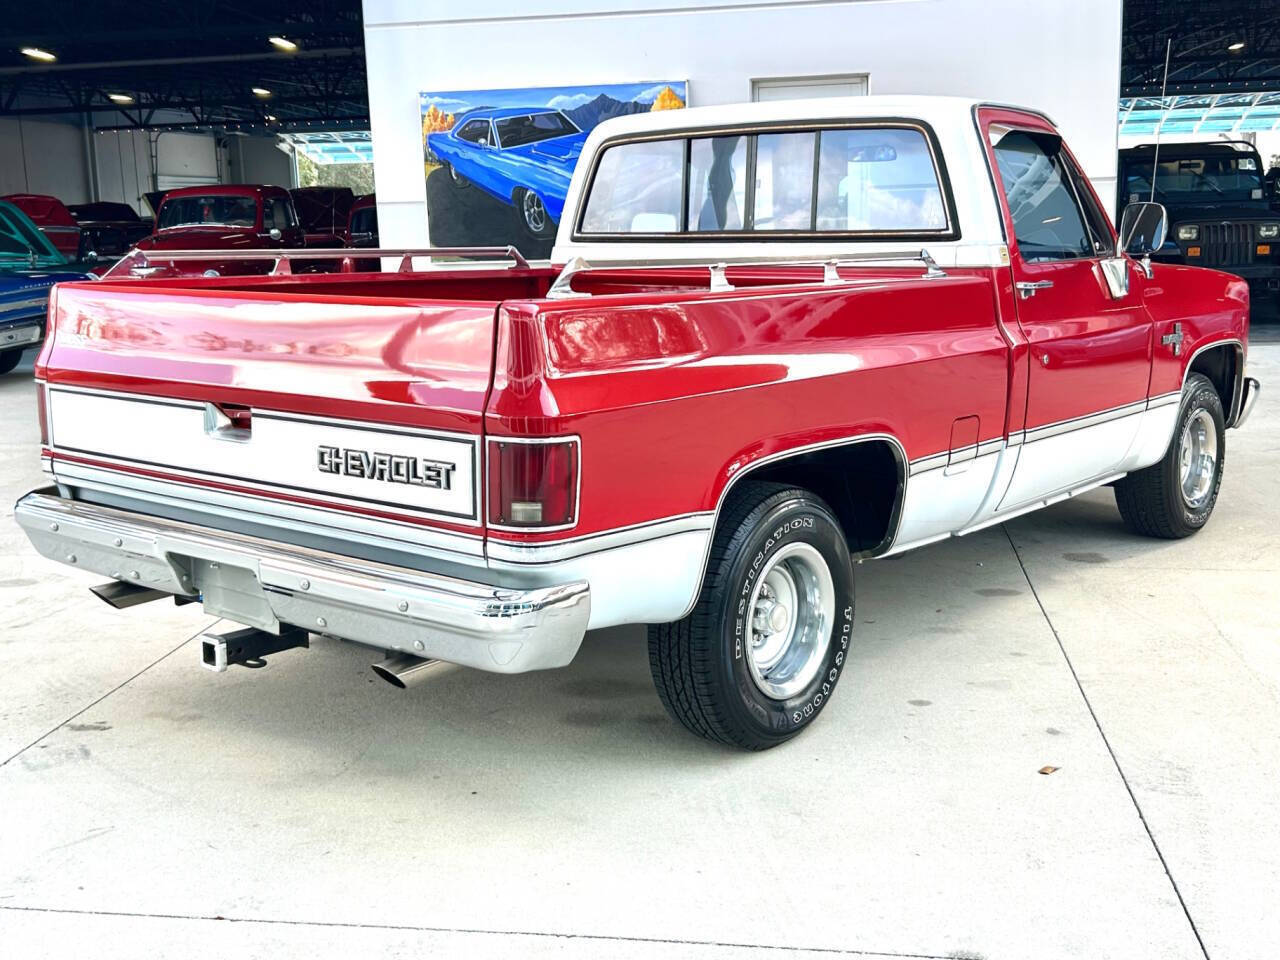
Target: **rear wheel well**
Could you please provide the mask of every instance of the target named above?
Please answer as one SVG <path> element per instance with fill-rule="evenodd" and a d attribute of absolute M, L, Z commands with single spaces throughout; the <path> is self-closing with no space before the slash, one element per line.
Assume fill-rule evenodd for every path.
<path fill-rule="evenodd" d="M 803 488 L 819 496 L 831 507 L 840 523 L 852 555 L 873 555 L 887 549 L 896 529 L 905 485 L 906 465 L 897 446 L 884 438 L 806 452 L 769 463 L 749 472 L 750 480 L 774 482 Z"/>
<path fill-rule="evenodd" d="M 1206 377 L 1214 386 L 1221 400 L 1226 424 L 1231 425 L 1235 412 L 1235 393 L 1240 371 L 1240 348 L 1234 344 L 1225 344 L 1204 349 L 1194 357 L 1186 374 L 1199 373 Z"/>

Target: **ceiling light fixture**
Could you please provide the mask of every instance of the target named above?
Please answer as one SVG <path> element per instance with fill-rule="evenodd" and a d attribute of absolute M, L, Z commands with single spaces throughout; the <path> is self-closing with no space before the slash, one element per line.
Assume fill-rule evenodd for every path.
<path fill-rule="evenodd" d="M 266 98 L 271 96 L 271 91 L 265 88 L 256 86 L 252 88 L 252 93 L 261 98 Z"/>
<path fill-rule="evenodd" d="M 1227 47 L 1228 51 L 1235 52 L 1241 50 L 1245 47 L 1245 43 L 1242 41 L 1237 41 L 1232 43 Z"/>
<path fill-rule="evenodd" d="M 268 37 L 268 42 L 282 51 L 291 52 L 295 52 L 298 48 L 298 44 L 282 36 L 273 35 Z"/>
<path fill-rule="evenodd" d="M 57 60 L 57 56 L 53 53 L 38 47 L 29 46 L 21 48 L 21 53 L 31 59 L 46 62 L 53 62 Z"/>
<path fill-rule="evenodd" d="M 108 93 L 108 99 L 117 104 L 132 104 L 135 98 L 130 95 L 121 93 Z"/>

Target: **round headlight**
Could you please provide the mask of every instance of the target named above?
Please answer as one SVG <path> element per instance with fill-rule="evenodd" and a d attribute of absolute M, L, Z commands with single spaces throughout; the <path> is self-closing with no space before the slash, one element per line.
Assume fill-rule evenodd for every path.
<path fill-rule="evenodd" d="M 1274 239 L 1280 236 L 1280 224 L 1271 223 L 1258 225 L 1258 235 L 1260 239 Z"/>
<path fill-rule="evenodd" d="M 1199 229 L 1197 225 L 1183 225 L 1178 227 L 1177 232 L 1177 239 L 1185 241 L 1192 241 L 1198 239 Z"/>

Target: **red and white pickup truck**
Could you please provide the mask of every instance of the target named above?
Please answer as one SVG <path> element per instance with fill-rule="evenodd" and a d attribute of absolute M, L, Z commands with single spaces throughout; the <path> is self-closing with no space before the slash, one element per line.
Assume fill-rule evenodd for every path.
<path fill-rule="evenodd" d="M 53 484 L 18 501 L 16 517 L 43 555 L 112 578 L 98 593 L 119 606 L 172 595 L 248 628 L 204 640 L 205 663 L 219 669 L 329 634 L 388 652 L 380 673 L 407 686 L 435 659 L 505 674 L 568 665 L 589 628 L 646 623 L 653 677 L 670 715 L 702 737 L 753 749 L 777 745 L 810 724 L 832 695 L 854 638 L 854 560 L 882 557 L 987 526 L 1109 483 L 1125 524 L 1142 535 L 1186 537 L 1208 521 L 1221 483 L 1226 429 L 1242 424 L 1259 390 L 1245 374 L 1249 307 L 1245 282 L 1224 273 L 1133 259 L 1163 240 L 1163 209 L 1142 203 L 1126 211 L 1119 242 L 1099 200 L 1049 118 L 1033 111 L 945 98 L 862 98 L 719 107 L 621 117 L 594 130 L 573 179 L 552 265 L 530 266 L 512 252 L 510 265 L 454 262 L 375 273 L 294 276 L 285 254 L 267 277 L 113 279 L 58 286 L 38 367 L 43 462 Z"/>

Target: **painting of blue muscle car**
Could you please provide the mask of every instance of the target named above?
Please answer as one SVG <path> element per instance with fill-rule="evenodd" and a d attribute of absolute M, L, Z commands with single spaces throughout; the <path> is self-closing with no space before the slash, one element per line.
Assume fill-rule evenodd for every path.
<path fill-rule="evenodd" d="M 0 376 L 18 367 L 24 350 L 39 343 L 44 337 L 49 291 L 58 282 L 92 278 L 87 274 L 76 270 L 24 213 L 11 203 L 0 201 Z"/>
<path fill-rule="evenodd" d="M 424 93 L 420 95 L 425 170 L 427 177 L 428 226 L 433 245 L 516 244 L 528 256 L 547 257 L 563 211 L 568 188 L 587 135 L 599 122 L 616 116 L 685 107 L 688 85 L 677 81 Z"/>
<path fill-rule="evenodd" d="M 427 149 L 448 171 L 452 182 L 459 187 L 473 185 L 518 209 L 523 227 L 535 238 L 552 232 L 561 217 L 569 183 L 586 135 L 560 110 L 518 107 L 479 109 L 464 113 L 449 132 L 428 134 Z"/>

